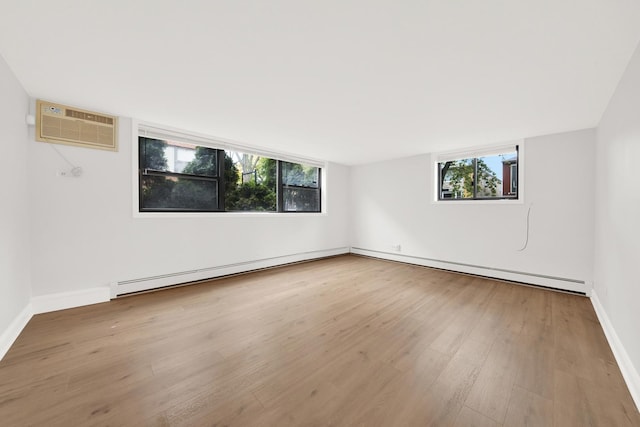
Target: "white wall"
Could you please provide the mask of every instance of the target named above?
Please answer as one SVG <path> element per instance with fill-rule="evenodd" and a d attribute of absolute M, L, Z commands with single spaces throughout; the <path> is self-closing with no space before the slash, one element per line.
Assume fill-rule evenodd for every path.
<path fill-rule="evenodd" d="M 330 163 L 327 172 L 328 215 L 278 215 L 247 216 L 229 214 L 212 217 L 170 218 L 134 218 L 132 202 L 132 120 L 120 119 L 119 152 L 111 152 L 59 145 L 55 146 L 70 162 L 83 168 L 84 173 L 81 178 L 57 177 L 56 171 L 69 169 L 68 164 L 46 143 L 30 141 L 30 172 L 32 179 L 31 202 L 35 214 L 32 223 L 32 248 L 33 294 L 37 296 L 107 286 L 110 282 L 133 279 L 312 251 L 348 247 L 347 220 L 347 195 L 348 167 Z"/>
<path fill-rule="evenodd" d="M 467 264 L 588 281 L 592 280 L 594 159 L 595 141 L 595 129 L 525 139 L 525 203 L 516 205 L 471 203 L 460 204 L 455 202 L 439 204 L 433 202 L 433 170 L 429 154 L 354 167 L 351 171 L 351 216 L 352 246 L 375 251 L 392 252 L 391 245 L 398 243 L 402 248 L 401 254 Z M 529 245 L 525 251 L 518 252 L 525 240 L 527 210 L 532 202 Z"/>
<path fill-rule="evenodd" d="M 28 306 L 31 294 L 30 283 L 29 248 L 29 222 L 28 183 L 31 172 L 30 163 L 27 156 L 28 136 L 25 118 L 28 111 L 28 96 L 1 56 L 0 58 L 0 138 L 2 150 L 2 167 L 0 171 L 2 182 L 0 188 L 0 336 L 3 336 L 20 313 Z M 0 347 L 0 359 L 4 355 Z"/>
<path fill-rule="evenodd" d="M 636 379 L 627 378 L 627 382 L 634 381 L 636 401 L 640 404 L 640 313 L 638 306 L 640 300 L 640 276 L 638 268 L 640 260 L 640 171 L 638 163 L 640 156 L 640 45 L 631 60 L 603 116 L 597 132 L 597 149 L 595 247 L 595 292 L 633 367 L 626 370 Z"/>

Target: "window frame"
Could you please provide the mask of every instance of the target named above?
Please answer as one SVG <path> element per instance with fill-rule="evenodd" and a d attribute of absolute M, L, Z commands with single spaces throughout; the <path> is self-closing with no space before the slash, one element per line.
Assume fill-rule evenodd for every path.
<path fill-rule="evenodd" d="M 458 204 L 462 205 L 469 204 L 525 204 L 524 182 L 525 146 L 524 140 L 516 140 L 503 143 L 476 147 L 459 150 L 434 153 L 431 156 L 433 185 L 431 186 L 433 190 L 431 201 L 433 204 L 440 205 Z M 457 199 L 453 198 L 441 198 L 440 169 L 440 164 L 449 160 L 455 160 L 470 159 L 474 160 L 474 170 L 476 169 L 475 160 L 490 155 L 495 155 L 501 151 L 507 152 L 515 150 L 517 154 L 516 161 L 517 169 L 517 186 L 516 188 L 517 196 L 461 198 Z M 474 188 L 478 184 L 474 181 Z"/>
<path fill-rule="evenodd" d="M 326 161 L 275 152 L 252 146 L 241 144 L 235 141 L 197 133 L 135 119 L 131 119 L 131 156 L 132 173 L 131 177 L 132 189 L 132 217 L 137 218 L 199 218 L 236 216 L 241 217 L 269 217 L 290 216 L 296 214 L 307 216 L 327 216 L 328 208 L 326 188 L 329 165 Z M 203 210 L 166 210 L 154 209 L 140 210 L 140 163 L 139 140 L 140 136 L 157 139 L 180 141 L 222 151 L 228 150 L 248 153 L 276 160 L 278 164 L 282 161 L 316 167 L 319 169 L 319 180 L 318 184 L 319 198 L 319 211 L 286 211 L 281 209 L 278 201 L 277 211 L 225 211 L 220 209 L 215 211 Z M 219 197 L 224 198 L 224 155 L 218 155 L 218 162 L 223 164 L 219 168 Z M 281 192 L 276 184 L 277 198 Z"/>
<path fill-rule="evenodd" d="M 514 181 L 514 175 L 516 176 L 517 178 L 518 172 L 518 160 L 520 159 L 516 159 L 516 163 L 513 163 L 509 165 L 510 171 L 510 194 L 514 194 L 513 189 L 515 186 L 516 190 L 515 194 L 517 194 L 518 186 L 519 188 L 518 181 L 518 180 Z M 515 171 L 515 175 L 514 173 L 514 169 Z"/>
<path fill-rule="evenodd" d="M 278 212 L 287 213 L 322 213 L 322 168 L 318 167 L 318 184 L 317 188 L 312 187 L 287 184 L 285 184 L 282 175 L 282 166 L 283 160 L 278 160 L 277 165 L 277 204 Z M 284 188 L 295 188 L 316 190 L 318 193 L 318 211 L 290 210 L 284 210 Z M 294 162 L 286 162 L 290 164 Z M 317 166 L 305 165 L 315 167 Z"/>

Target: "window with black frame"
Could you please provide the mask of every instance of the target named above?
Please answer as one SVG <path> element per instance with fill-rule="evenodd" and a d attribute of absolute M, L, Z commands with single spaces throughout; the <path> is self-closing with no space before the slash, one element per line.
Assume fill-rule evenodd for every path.
<path fill-rule="evenodd" d="M 518 172 L 519 152 L 518 145 L 500 149 L 483 151 L 442 159 L 437 163 L 438 173 L 438 200 L 483 200 L 518 199 Z"/>
<path fill-rule="evenodd" d="M 320 182 L 321 174 L 321 169 L 317 167 L 294 163 L 279 161 L 280 181 L 280 202 L 281 210 L 285 212 L 321 212 Z"/>
<path fill-rule="evenodd" d="M 139 212 L 321 212 L 321 168 L 304 164 L 284 161 L 247 152 L 230 149 L 224 150 L 189 142 L 139 136 Z"/>
<path fill-rule="evenodd" d="M 219 174 L 221 161 L 224 157 L 224 151 L 208 147 L 180 142 L 155 139 L 140 136 L 139 141 L 139 208 L 141 212 L 149 211 L 172 212 L 205 212 L 218 211 L 224 206 L 222 184 Z"/>

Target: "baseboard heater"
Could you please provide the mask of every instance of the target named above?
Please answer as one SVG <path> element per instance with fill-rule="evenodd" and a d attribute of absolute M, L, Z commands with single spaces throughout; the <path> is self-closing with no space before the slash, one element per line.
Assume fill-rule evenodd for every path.
<path fill-rule="evenodd" d="M 340 255 L 349 253 L 349 247 L 343 247 L 324 250 L 306 252 L 289 255 L 279 256 L 243 262 L 172 273 L 114 282 L 110 284 L 111 299 L 141 292 L 159 289 L 212 279 L 242 273 L 294 263 Z"/>
<path fill-rule="evenodd" d="M 590 294 L 590 288 L 586 281 L 577 279 L 567 278 L 548 275 L 475 265 L 471 264 L 401 254 L 361 248 L 351 247 L 351 253 L 359 255 L 416 265 L 472 275 L 482 277 L 529 285 L 587 296 Z"/>

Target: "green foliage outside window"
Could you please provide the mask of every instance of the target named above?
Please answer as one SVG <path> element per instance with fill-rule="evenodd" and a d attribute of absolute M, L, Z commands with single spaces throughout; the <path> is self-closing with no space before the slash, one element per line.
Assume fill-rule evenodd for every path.
<path fill-rule="evenodd" d="M 140 137 L 140 175 L 141 210 L 164 210 L 219 211 L 223 206 L 225 211 L 278 211 L 278 201 L 277 192 L 278 180 L 277 173 L 278 161 L 270 158 L 230 151 L 224 151 L 202 146 L 193 146 L 192 158 L 181 171 L 170 165 L 166 156 L 168 146 L 181 148 L 184 152 L 186 144 L 174 145 L 165 141 L 150 138 Z M 319 211 L 319 168 L 306 166 L 296 163 L 280 162 L 283 166 L 283 184 L 292 186 L 283 191 L 288 208 L 282 208 L 286 211 Z M 224 156 L 222 175 L 217 172 L 218 158 Z M 218 197 L 218 193 L 224 185 L 224 202 Z M 301 187 L 313 188 L 312 194 L 305 193 Z"/>
<path fill-rule="evenodd" d="M 508 199 L 515 200 L 519 199 L 518 184 L 518 164 L 520 160 L 518 145 L 493 148 L 486 148 L 478 150 L 476 155 L 472 152 L 466 155 L 437 163 L 438 177 L 438 200 L 489 200 Z"/>
<path fill-rule="evenodd" d="M 236 153 L 226 152 L 225 157 L 225 211 L 277 211 L 276 175 L 277 161 L 269 158 L 259 157 L 253 161 L 244 165 L 254 169 L 241 171 L 237 169 L 236 164 L 243 167 L 243 162 L 233 162 Z M 243 173 L 246 178 L 243 180 Z M 245 159 L 247 155 L 242 155 Z"/>
<path fill-rule="evenodd" d="M 498 196 L 499 188 L 501 182 L 495 172 L 489 168 L 487 164 L 480 158 L 476 159 L 464 159 L 453 161 L 448 161 L 441 165 L 441 171 L 440 175 L 441 183 L 441 189 L 447 186 L 453 198 L 471 198 L 494 197 Z M 474 187 L 477 181 L 477 188 Z M 477 191 L 474 195 L 474 190 Z"/>

